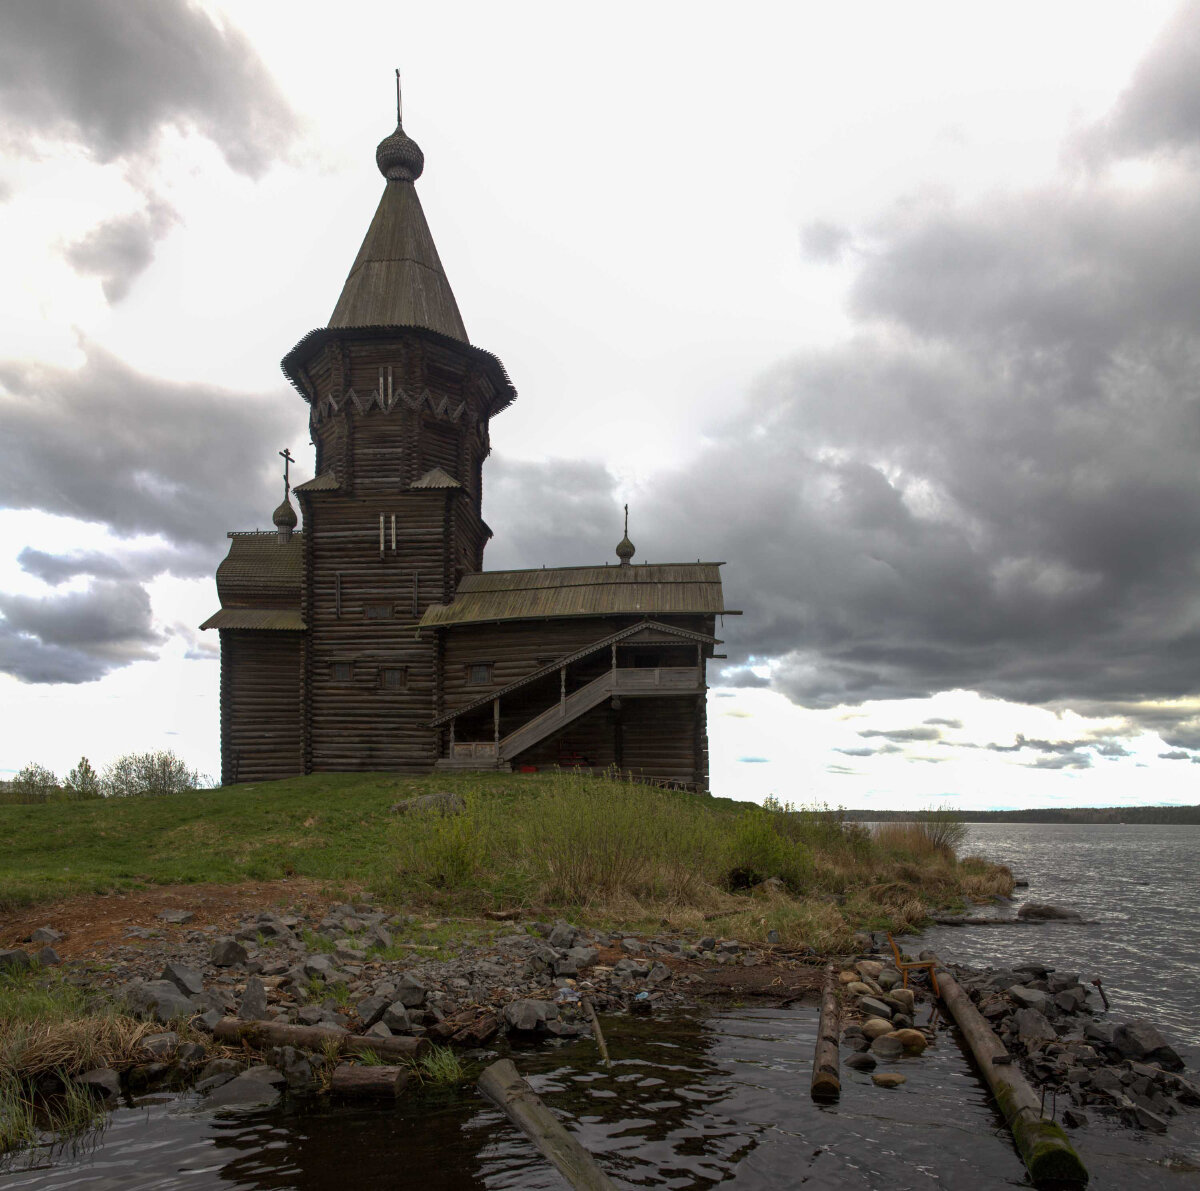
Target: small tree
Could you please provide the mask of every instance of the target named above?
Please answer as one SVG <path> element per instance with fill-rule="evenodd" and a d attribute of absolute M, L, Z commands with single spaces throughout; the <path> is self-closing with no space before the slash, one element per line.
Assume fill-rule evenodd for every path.
<path fill-rule="evenodd" d="M 101 797 L 101 788 L 99 776 L 87 758 L 83 755 L 77 765 L 69 773 L 64 782 L 64 787 L 75 799 L 88 799 Z"/>
<path fill-rule="evenodd" d="M 30 762 L 15 775 L 10 788 L 15 801 L 23 803 L 41 803 L 47 801 L 49 797 L 57 791 L 57 779 L 54 773 L 40 764 Z"/>
<path fill-rule="evenodd" d="M 144 797 L 162 796 L 197 789 L 205 783 L 199 772 L 187 768 L 187 764 L 168 750 L 154 752 L 125 754 L 106 768 L 101 784 L 104 795 L 110 797 Z"/>

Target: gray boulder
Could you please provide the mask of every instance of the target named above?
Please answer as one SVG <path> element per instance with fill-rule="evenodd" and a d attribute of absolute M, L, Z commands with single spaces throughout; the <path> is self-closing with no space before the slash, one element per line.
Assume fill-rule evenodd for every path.
<path fill-rule="evenodd" d="M 547 941 L 549 945 L 560 950 L 570 948 L 574 945 L 579 932 L 576 928 L 565 922 L 560 921 L 555 924 L 548 937 Z"/>
<path fill-rule="evenodd" d="M 247 949 L 231 937 L 223 937 L 217 939 L 213 944 L 209 960 L 214 967 L 230 967 L 245 964 L 248 958 Z"/>
<path fill-rule="evenodd" d="M 47 945 L 41 948 L 37 953 L 35 957 L 37 964 L 43 967 L 56 966 L 62 962 L 60 957 L 53 947 Z"/>
<path fill-rule="evenodd" d="M 1053 1027 L 1045 1016 L 1034 1008 L 1022 1008 L 1017 1010 L 1014 1016 L 1019 1038 L 1028 1047 L 1036 1047 L 1042 1043 L 1055 1041 L 1057 1037 Z"/>
<path fill-rule="evenodd" d="M 116 1071 L 106 1068 L 101 1068 L 89 1071 L 77 1077 L 74 1082 L 106 1100 L 116 1101 L 120 1095 L 120 1078 Z"/>
<path fill-rule="evenodd" d="M 64 937 L 63 934 L 47 925 L 36 929 L 31 933 L 30 940 L 34 944 L 52 945 L 62 941 Z"/>
<path fill-rule="evenodd" d="M 503 1011 L 504 1020 L 511 1030 L 528 1033 L 536 1031 L 544 1022 L 556 1019 L 558 1015 L 557 1006 L 547 1001 L 528 999 L 520 999 L 507 1004 Z"/>
<path fill-rule="evenodd" d="M 646 978 L 649 983 L 656 984 L 665 983 L 673 979 L 673 970 L 661 962 L 656 962 L 650 970 Z"/>
<path fill-rule="evenodd" d="M 870 1053 L 853 1053 L 843 1060 L 843 1065 L 852 1069 L 867 1072 L 874 1070 L 877 1065 L 877 1061 Z"/>
<path fill-rule="evenodd" d="M 169 1060 L 175 1054 L 180 1040 L 175 1032 L 166 1032 L 146 1036 L 142 1039 L 141 1046 L 144 1051 L 161 1060 Z"/>
<path fill-rule="evenodd" d="M 1009 997 L 1021 1008 L 1036 1009 L 1039 1013 L 1046 1014 L 1051 1004 L 1051 999 L 1046 993 L 1019 985 L 1009 988 L 1008 993 Z"/>
<path fill-rule="evenodd" d="M 119 995 L 132 1011 L 164 1023 L 180 1018 L 190 1018 L 195 1010 L 191 999 L 182 994 L 175 985 L 167 981 L 139 982 L 124 986 Z"/>
<path fill-rule="evenodd" d="M 418 1008 L 424 1004 L 427 996 L 427 991 L 421 980 L 406 972 L 398 981 L 396 999 L 407 1008 Z"/>
<path fill-rule="evenodd" d="M 172 910 L 168 909 L 160 912 L 157 916 L 159 919 L 167 923 L 181 925 L 186 924 L 194 920 L 195 916 L 194 912 L 183 910 Z"/>
<path fill-rule="evenodd" d="M 363 1027 L 368 1028 L 380 1021 L 389 1006 L 390 1002 L 387 997 L 380 995 L 373 995 L 359 1002 L 356 1008 L 357 1015 Z"/>
<path fill-rule="evenodd" d="M 161 980 L 168 981 L 176 986 L 181 993 L 188 996 L 197 996 L 204 991 L 203 979 L 198 971 L 175 961 L 171 961 L 166 964 L 160 976 Z"/>
<path fill-rule="evenodd" d="M 438 792 L 425 795 L 412 797 L 392 805 L 391 809 L 394 814 L 423 813 L 434 813 L 444 815 L 455 815 L 465 812 L 466 804 L 461 795 L 451 792 Z"/>
<path fill-rule="evenodd" d="M 573 959 L 579 970 L 592 966 L 599 960 L 599 950 L 593 947 L 576 946 L 569 949 L 568 956 Z"/>
<path fill-rule="evenodd" d="M 394 1033 L 407 1033 L 413 1028 L 405 1006 L 398 1001 L 386 1007 L 380 1019 L 385 1026 Z"/>
<path fill-rule="evenodd" d="M 392 1037 L 392 1032 L 388 1026 L 382 1021 L 378 1021 L 361 1035 L 366 1038 L 389 1039 Z"/>
<path fill-rule="evenodd" d="M 881 1000 L 871 997 L 861 997 L 859 1005 L 865 1015 L 879 1017 L 889 1021 L 892 1017 L 894 1012 L 892 1007 Z"/>
<path fill-rule="evenodd" d="M 246 1021 L 260 1021 L 266 1019 L 268 1006 L 265 985 L 256 977 L 251 977 L 246 984 L 241 1003 L 238 1010 L 238 1019 Z"/>
<path fill-rule="evenodd" d="M 28 969 L 31 965 L 30 957 L 24 950 L 16 949 L 0 950 L 0 972 L 11 971 L 20 971 Z"/>
<path fill-rule="evenodd" d="M 257 1066 L 250 1069 L 211 1092 L 206 1099 L 204 1107 L 213 1108 L 240 1106 L 267 1106 L 275 1104 L 280 1098 L 281 1090 L 287 1081 L 285 1075 L 267 1066 Z"/>
<path fill-rule="evenodd" d="M 1144 1019 L 1137 1019 L 1117 1027 L 1114 1034 L 1113 1044 L 1123 1057 L 1157 1064 L 1170 1071 L 1181 1071 L 1184 1066 L 1181 1057 L 1166 1041 L 1154 1025 Z"/>
<path fill-rule="evenodd" d="M 900 1059 L 904 1052 L 903 1043 L 893 1035 L 881 1035 L 873 1040 L 870 1047 L 870 1052 L 878 1058 L 890 1060 Z"/>

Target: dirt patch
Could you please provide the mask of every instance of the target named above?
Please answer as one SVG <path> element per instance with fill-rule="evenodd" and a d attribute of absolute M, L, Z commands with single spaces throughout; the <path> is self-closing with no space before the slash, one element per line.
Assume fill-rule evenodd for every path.
<path fill-rule="evenodd" d="M 230 931 L 242 920 L 272 906 L 292 908 L 302 912 L 322 914 L 331 901 L 324 882 L 295 878 L 276 881 L 235 884 L 198 884 L 155 886 L 149 889 L 79 896 L 16 913 L 0 915 L 0 948 L 25 945 L 32 931 L 47 924 L 66 936 L 54 948 L 61 958 L 71 960 L 105 960 L 117 946 L 125 945 L 131 926 L 160 931 L 164 938 L 207 927 Z M 184 926 L 164 922 L 157 916 L 168 909 L 194 912 L 195 918 Z"/>

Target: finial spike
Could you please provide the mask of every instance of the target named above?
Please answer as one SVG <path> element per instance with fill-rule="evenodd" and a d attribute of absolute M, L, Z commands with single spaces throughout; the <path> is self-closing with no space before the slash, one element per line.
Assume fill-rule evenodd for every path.
<path fill-rule="evenodd" d="M 399 68 L 395 68 L 396 92 L 397 120 L 398 126 L 402 124 L 402 101 L 400 72 Z"/>
<path fill-rule="evenodd" d="M 637 551 L 628 536 L 628 504 L 624 504 L 625 518 L 625 530 L 623 540 L 617 545 L 616 552 L 622 566 L 629 566 L 632 558 Z"/>

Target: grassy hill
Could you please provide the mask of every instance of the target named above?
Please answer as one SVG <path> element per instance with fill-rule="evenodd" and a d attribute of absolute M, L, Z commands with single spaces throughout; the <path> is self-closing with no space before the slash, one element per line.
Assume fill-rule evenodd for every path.
<path fill-rule="evenodd" d="M 532 775 L 478 774 L 413 778 L 376 773 L 322 775 L 159 797 L 0 806 L 0 831 L 6 843 L 0 877 L 0 912 L 72 895 L 155 884 L 262 881 L 292 876 L 326 881 L 332 889 L 364 889 L 392 904 L 456 914 L 515 908 L 587 918 L 596 922 L 698 926 L 713 920 L 720 932 L 760 940 L 773 928 L 787 941 L 823 949 L 845 942 L 855 928 L 903 927 L 919 921 L 930 906 L 1012 891 L 1008 873 L 977 859 L 957 860 L 934 825 L 895 824 L 869 832 L 843 822 L 839 812 L 778 809 L 569 773 Z M 456 815 L 391 813 L 393 803 L 437 790 L 461 794 L 467 809 Z M 779 877 L 784 887 L 752 894 L 750 887 L 767 878 Z"/>

